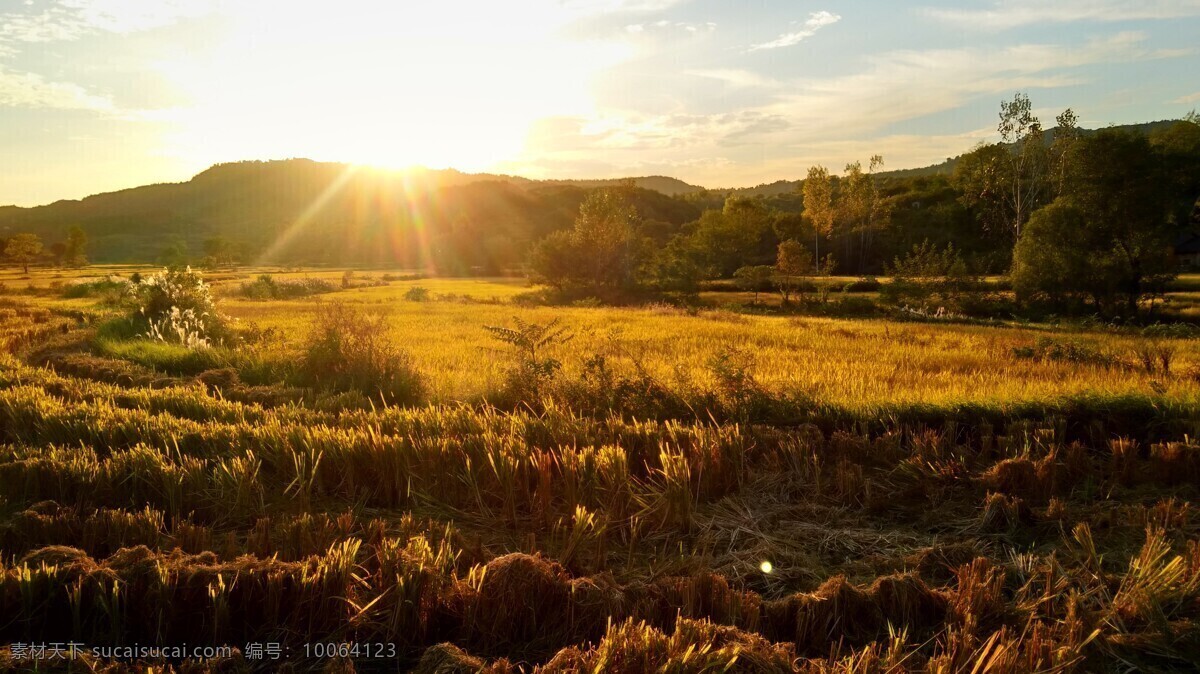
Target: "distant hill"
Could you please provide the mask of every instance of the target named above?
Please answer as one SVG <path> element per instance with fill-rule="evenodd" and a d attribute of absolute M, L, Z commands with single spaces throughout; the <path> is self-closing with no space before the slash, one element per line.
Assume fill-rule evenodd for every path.
<path fill-rule="evenodd" d="M 23 231 L 35 232 L 48 243 L 62 239 L 70 225 L 81 225 L 91 241 L 89 256 L 97 262 L 153 261 L 168 247 L 180 248 L 198 260 L 207 240 L 218 236 L 245 248 L 248 257 L 268 261 L 425 265 L 452 259 L 471 267 L 501 267 L 512 263 L 517 254 L 511 249 L 571 224 L 585 195 L 587 181 L 538 182 L 518 177 L 443 170 L 386 171 L 301 159 L 228 163 L 214 166 L 183 183 L 149 185 L 31 208 L 0 207 L 0 237 Z M 678 226 L 699 216 L 698 208 L 656 191 L 638 188 L 633 194 L 639 210 L 648 218 Z"/>
<path fill-rule="evenodd" d="M 905 179 L 937 175 L 952 175 L 962 155 L 958 155 L 938 164 L 924 167 L 879 172 L 879 177 Z M 790 181 L 781 180 L 776 182 L 745 188 L 720 189 L 712 191 L 748 196 L 770 196 L 797 191 L 803 181 L 799 180 Z M 1166 129 L 1176 123 L 1177 119 L 1107 127 L 1116 130 L 1147 134 Z M 1044 140 L 1048 145 L 1054 141 L 1056 128 L 1046 130 Z M 1080 129 L 1083 135 L 1091 135 L 1099 130 Z"/>
<path fill-rule="evenodd" d="M 704 192 L 705 188 L 687 183 L 675 178 L 663 176 L 642 177 L 596 180 L 549 180 L 541 181 L 542 184 L 559 184 L 570 185 L 587 188 L 597 188 L 618 185 L 625 182 L 631 181 L 635 187 L 654 191 L 671 196 L 677 196 Z"/>
<path fill-rule="evenodd" d="M 530 242 L 554 230 L 570 226 L 588 189 L 632 181 L 638 209 L 662 236 L 699 217 L 702 206 L 717 207 L 725 195 L 772 196 L 795 194 L 801 182 L 783 180 L 748 188 L 710 190 L 665 176 L 593 180 L 533 180 L 517 176 L 423 169 L 389 171 L 301 159 L 220 163 L 181 183 L 149 185 L 31 208 L 0 207 L 0 237 L 23 231 L 37 233 L 47 244 L 64 239 L 68 227 L 80 225 L 91 240 L 89 256 L 97 262 L 154 261 L 168 248 L 185 251 L 192 260 L 201 258 L 208 239 L 223 238 L 241 248 L 244 258 L 264 262 L 345 263 L 432 266 L 446 272 L 511 268 L 519 263 Z M 902 179 L 953 172 L 959 157 L 932 166 L 883 172 L 881 176 Z M 1148 134 L 1174 123 L 1163 121 L 1114 127 Z"/>

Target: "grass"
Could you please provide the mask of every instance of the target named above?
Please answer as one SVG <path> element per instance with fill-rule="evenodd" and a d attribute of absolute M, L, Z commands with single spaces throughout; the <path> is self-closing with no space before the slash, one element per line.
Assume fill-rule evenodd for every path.
<path fill-rule="evenodd" d="M 90 645 L 269 642 L 381 642 L 395 647 L 390 659 L 351 658 L 335 663 L 293 657 L 300 671 L 527 671 L 1032 672 L 1185 671 L 1200 655 L 1200 521 L 1193 510 L 1200 491 L 1200 351 L 1193 340 L 1085 327 L 974 325 L 751 315 L 721 309 L 529 307 L 520 282 L 419 279 L 341 283 L 341 270 L 310 272 L 339 285 L 319 298 L 242 299 L 236 291 L 261 270 L 220 273 L 221 310 L 276 337 L 230 348 L 192 350 L 136 338 L 101 297 L 63 298 L 48 290 L 0 298 L 0 302 L 0 642 L 81 641 Z M 317 314 L 337 300 L 350 309 L 384 314 L 363 345 L 338 345 L 363 356 L 364 365 L 336 387 L 301 377 Z M 369 395 L 374 376 L 404 353 L 423 390 L 420 401 Z M 172 667 L 179 671 L 249 671 L 262 665 L 237 655 L 221 662 L 86 662 L 93 671 Z M 554 322 L 567 333 L 523 352 L 507 344 Z M 26 666 L 0 648 L 0 669 Z M 513 386 L 532 371 L 536 386 Z"/>

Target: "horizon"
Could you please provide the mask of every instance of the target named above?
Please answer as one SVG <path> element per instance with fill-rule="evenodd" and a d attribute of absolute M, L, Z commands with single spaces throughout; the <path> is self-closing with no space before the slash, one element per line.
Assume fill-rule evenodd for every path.
<path fill-rule="evenodd" d="M 115 0 L 0 0 L 0 138 L 7 151 L 0 165 L 0 203 L 29 207 L 151 184 L 183 182 L 230 156 L 292 157 L 393 169 L 417 166 L 548 180 L 592 180 L 661 175 L 711 189 L 733 189 L 800 179 L 810 165 L 823 164 L 836 174 L 848 163 L 882 153 L 889 171 L 931 166 L 996 138 L 996 106 L 1018 90 L 1028 92 L 1045 126 L 1069 106 L 1089 128 L 1180 118 L 1200 102 L 1189 75 L 1200 63 L 1193 37 L 1200 26 L 1200 0 L 1071 0 L 1046 8 L 1027 0 L 963 3 L 930 0 L 908 8 L 877 2 L 766 3 L 749 11 L 700 0 L 530 0 L 503 6 L 466 2 L 436 7 L 401 7 L 365 0 L 329 12 L 314 3 L 163 2 L 150 9 Z"/>

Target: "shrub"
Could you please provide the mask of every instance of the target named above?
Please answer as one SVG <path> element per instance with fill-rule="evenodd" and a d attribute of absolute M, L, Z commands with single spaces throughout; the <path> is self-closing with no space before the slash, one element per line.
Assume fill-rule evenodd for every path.
<path fill-rule="evenodd" d="M 880 290 L 882 285 L 874 276 L 868 276 L 846 283 L 843 287 L 843 292 L 851 293 L 860 292 L 875 292 Z"/>
<path fill-rule="evenodd" d="M 387 340 L 387 320 L 381 315 L 371 316 L 340 302 L 333 302 L 319 309 L 314 327 L 305 346 L 302 365 L 302 379 L 311 385 L 336 391 L 357 391 L 370 396 L 377 394 L 388 404 L 414 404 L 423 399 L 425 388 L 423 378 L 413 364 L 409 355 Z"/>
<path fill-rule="evenodd" d="M 232 341 L 233 335 L 229 319 L 219 313 L 209 285 L 205 283 L 201 275 L 190 268 L 166 270 L 145 278 L 130 289 L 139 307 L 132 320 L 145 331 L 140 334 L 155 341 L 179 344 L 192 348 L 203 348 Z"/>
<path fill-rule="evenodd" d="M 262 274 L 255 281 L 241 284 L 240 294 L 250 299 L 266 300 L 279 299 L 290 299 L 332 292 L 337 289 L 334 284 L 321 279 L 307 278 L 292 280 L 277 280 L 269 274 Z"/>
<path fill-rule="evenodd" d="M 1061 341 L 1046 337 L 1040 337 L 1032 346 L 1014 347 L 1012 351 L 1013 357 L 1041 361 L 1064 361 L 1074 363 L 1096 365 L 1106 367 L 1115 365 L 1117 360 L 1095 348 L 1083 343 L 1075 341 Z"/>
<path fill-rule="evenodd" d="M 62 297 L 67 298 L 101 297 L 106 301 L 114 301 L 127 295 L 131 287 L 142 280 L 139 276 L 137 281 L 122 279 L 113 275 L 100 280 L 87 282 L 73 283 L 65 286 L 62 291 Z"/>
<path fill-rule="evenodd" d="M 540 401 L 542 393 L 562 366 L 559 360 L 545 356 L 545 350 L 555 345 L 569 341 L 572 337 L 565 328 L 558 326 L 559 320 L 555 319 L 546 324 L 528 323 L 517 317 L 513 317 L 515 327 L 485 326 L 495 339 L 513 347 L 517 357 L 517 363 L 509 373 L 505 388 L 504 397 L 508 403 L 526 402 L 532 404 Z"/>
<path fill-rule="evenodd" d="M 403 298 L 408 301 L 419 302 L 424 302 L 430 300 L 430 293 L 428 289 L 421 286 L 413 286 L 406 291 Z"/>

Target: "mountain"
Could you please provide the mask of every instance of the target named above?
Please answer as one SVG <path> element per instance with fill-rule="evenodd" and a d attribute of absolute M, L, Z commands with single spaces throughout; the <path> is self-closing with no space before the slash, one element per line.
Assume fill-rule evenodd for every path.
<path fill-rule="evenodd" d="M 62 240 L 69 226 L 80 225 L 90 238 L 89 255 L 96 262 L 153 261 L 170 247 L 186 251 L 194 260 L 202 256 L 206 241 L 219 237 L 243 249 L 243 257 L 261 260 L 423 266 L 444 262 L 469 267 L 501 268 L 514 262 L 528 242 L 571 224 L 592 180 L 539 182 L 512 176 L 425 169 L 388 171 L 300 159 L 273 161 L 250 161 L 215 165 L 183 183 L 149 185 L 31 208 L 0 207 L 0 237 L 27 230 L 39 235 L 47 243 Z M 677 226 L 699 217 L 699 208 L 650 189 L 634 188 L 633 197 L 644 217 Z M 640 181 L 679 188 L 672 179 L 649 178 Z"/>
<path fill-rule="evenodd" d="M 80 225 L 90 239 L 89 257 L 96 262 L 154 261 L 171 249 L 197 261 L 205 254 L 206 243 L 218 238 L 241 251 L 243 259 L 270 262 L 431 266 L 445 273 L 509 269 L 519 264 L 530 243 L 550 232 L 570 226 L 588 189 L 632 182 L 636 205 L 660 240 L 698 217 L 703 207 L 719 208 L 726 195 L 782 197 L 789 205 L 774 204 L 785 210 L 799 210 L 798 181 L 783 180 L 748 188 L 709 190 L 665 175 L 603 180 L 535 180 L 503 174 L 469 174 L 454 170 L 415 169 L 392 171 L 299 159 L 218 164 L 181 183 L 149 185 L 31 208 L 0 207 L 0 238 L 22 231 L 38 234 L 48 245 L 64 238 L 69 226 Z M 881 177 L 899 180 L 953 173 L 959 157 L 932 166 L 883 172 Z M 1150 135 L 1175 123 L 1166 121 L 1113 127 Z M 1054 130 L 1048 130 L 1046 142 L 1052 142 Z"/>
<path fill-rule="evenodd" d="M 959 155 L 940 163 L 924 167 L 884 171 L 877 174 L 882 178 L 907 179 L 937 175 L 952 175 L 962 155 Z M 782 180 L 771 183 L 763 184 L 753 187 L 712 190 L 717 192 L 743 196 L 770 196 L 794 192 L 800 188 L 801 180 L 788 181 Z M 1110 126 L 1109 129 L 1132 132 L 1146 135 L 1165 130 L 1175 124 L 1179 120 L 1164 120 L 1160 121 L 1116 126 Z M 1056 128 L 1046 130 L 1043 141 L 1048 145 L 1052 143 L 1055 137 Z M 1086 136 L 1093 134 L 1100 130 L 1080 129 L 1081 134 Z"/>

